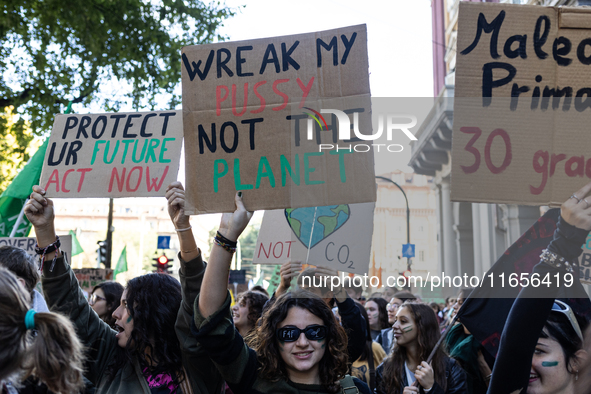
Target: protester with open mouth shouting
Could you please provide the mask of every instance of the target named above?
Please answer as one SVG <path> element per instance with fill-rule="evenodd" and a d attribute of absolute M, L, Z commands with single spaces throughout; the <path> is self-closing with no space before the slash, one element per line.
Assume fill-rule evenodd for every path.
<path fill-rule="evenodd" d="M 39 253 L 42 257 L 42 284 L 46 299 L 51 310 L 60 312 L 68 316 L 76 328 L 78 336 L 88 350 L 85 377 L 97 387 L 97 393 L 163 393 L 219 393 L 224 382 L 207 357 L 199 357 L 200 350 L 190 333 L 191 307 L 181 308 L 182 296 L 190 297 L 189 292 L 198 293 L 203 271 L 205 267 L 197 248 L 184 256 L 191 271 L 193 286 L 181 294 L 181 284 L 169 274 L 146 274 L 130 280 L 113 315 L 115 319 L 115 331 L 96 314 L 85 299 L 72 270 L 59 249 L 59 239 L 55 234 L 53 201 L 44 197 L 45 192 L 40 186 L 34 186 L 30 198 L 25 207 L 25 214 L 35 228 Z M 183 225 L 184 215 L 176 202 L 175 195 L 167 196 L 171 218 L 175 225 Z M 186 240 L 181 246 L 188 245 Z"/>
<path fill-rule="evenodd" d="M 297 394 L 358 392 L 367 394 L 371 391 L 362 381 L 345 375 L 347 370 L 346 333 L 336 320 L 329 306 L 319 297 L 309 292 L 300 290 L 283 294 L 265 311 L 256 332 L 250 349 L 233 326 L 230 304 L 231 300 L 227 287 L 230 263 L 238 238 L 253 215 L 244 208 L 240 192 L 235 198 L 237 208 L 234 213 L 224 214 L 212 250 L 200 293 L 195 303 L 195 336 L 217 366 L 233 393 L 288 393 Z"/>

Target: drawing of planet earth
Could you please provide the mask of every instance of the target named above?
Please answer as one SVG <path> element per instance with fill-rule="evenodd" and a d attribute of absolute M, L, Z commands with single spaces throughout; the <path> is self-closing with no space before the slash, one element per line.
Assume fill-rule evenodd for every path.
<path fill-rule="evenodd" d="M 289 225 L 296 236 L 304 246 L 310 249 L 335 232 L 345 224 L 350 216 L 350 209 L 348 204 L 343 205 L 337 205 L 288 209 L 285 210 L 285 215 Z"/>

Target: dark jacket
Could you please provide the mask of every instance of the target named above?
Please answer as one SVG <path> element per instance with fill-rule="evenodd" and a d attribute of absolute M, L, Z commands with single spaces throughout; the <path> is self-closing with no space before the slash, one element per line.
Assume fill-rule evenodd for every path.
<path fill-rule="evenodd" d="M 280 377 L 277 381 L 270 381 L 262 379 L 257 375 L 260 363 L 256 352 L 247 346 L 233 324 L 230 305 L 231 301 L 229 292 L 222 307 L 212 315 L 206 318 L 200 314 L 197 299 L 194 306 L 194 321 L 193 332 L 196 338 L 202 345 L 212 359 L 231 389 L 233 393 L 250 394 L 324 394 L 328 392 L 320 385 L 299 384 Z M 370 394 L 370 388 L 359 379 L 353 377 L 353 382 L 360 394 Z M 346 394 L 353 393 L 355 389 L 349 389 Z"/>
<path fill-rule="evenodd" d="M 467 379 L 467 385 L 468 389 L 471 394 L 486 394 L 487 390 L 487 385 L 485 379 L 482 375 L 480 370 L 478 358 L 478 351 L 487 352 L 473 336 L 464 332 L 464 328 L 462 324 L 457 324 L 449 329 L 444 341 L 447 352 L 453 358 L 462 366 L 466 373 Z"/>
<path fill-rule="evenodd" d="M 366 331 L 366 323 L 364 318 L 353 300 L 347 296 L 347 299 L 341 303 L 335 301 L 338 309 L 342 327 L 345 329 L 348 339 L 348 343 L 347 350 L 349 358 L 349 363 L 351 363 L 358 359 L 362 354 L 366 344 L 365 339 L 367 334 Z"/>
<path fill-rule="evenodd" d="M 116 332 L 100 319 L 87 302 L 69 265 L 60 257 L 56 262 L 53 272 L 49 271 L 50 263 L 44 264 L 42 283 L 44 294 L 50 310 L 64 314 L 73 322 L 79 338 L 88 350 L 85 377 L 97 386 L 97 393 L 138 393 L 151 394 L 150 389 L 137 360 L 126 364 L 113 376 L 106 376 L 109 364 L 114 360 L 116 353 L 122 349 L 117 345 Z M 190 333 L 190 324 L 192 320 L 192 301 L 199 292 L 205 265 L 200 256 L 188 263 L 181 262 L 181 282 L 183 286 L 183 299 L 175 327 L 183 355 L 183 365 L 188 375 L 194 394 L 216 394 L 221 392 L 223 385 L 221 376 L 208 357 L 204 356 L 203 350 Z M 186 269 L 187 276 L 183 275 Z"/>
<path fill-rule="evenodd" d="M 380 344 L 388 356 L 389 352 L 390 353 L 392 345 L 393 345 L 393 337 L 392 328 L 390 327 L 391 328 L 382 329 L 375 341 L 376 342 Z"/>
<path fill-rule="evenodd" d="M 447 389 L 444 391 L 442 387 L 436 382 L 428 394 L 468 394 L 465 372 L 454 359 L 446 357 L 446 369 Z M 383 381 L 383 374 L 384 362 L 377 367 L 376 372 L 377 394 L 387 394 L 380 389 L 381 384 Z M 401 376 L 403 384 L 399 391 L 399 394 L 403 393 L 404 389 L 408 384 L 405 371 L 403 371 Z M 424 393 L 423 388 L 420 388 L 420 392 Z M 396 393 L 388 393 L 391 394 L 398 394 Z"/>

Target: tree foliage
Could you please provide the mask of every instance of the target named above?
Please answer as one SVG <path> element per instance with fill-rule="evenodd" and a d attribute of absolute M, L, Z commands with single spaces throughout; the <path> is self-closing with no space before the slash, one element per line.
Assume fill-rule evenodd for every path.
<path fill-rule="evenodd" d="M 233 15 L 235 11 L 217 3 L 205 4 L 197 0 L 97 0 L 75 1 L 41 0 L 3 0 L 0 21 L 0 71 L 2 75 L 0 82 L 0 111 L 11 105 L 18 118 L 15 122 L 0 121 L 0 138 L 12 133 L 17 143 L 15 150 L 23 152 L 28 141 L 25 134 L 27 128 L 38 136 L 51 129 L 54 115 L 70 102 L 88 105 L 94 101 L 107 111 L 118 111 L 124 100 L 137 109 L 144 107 L 163 109 L 174 108 L 181 98 L 173 92 L 180 82 L 181 72 L 180 52 L 182 46 L 200 44 L 224 39 L 215 33 L 225 18 Z M 103 98 L 98 94 L 101 87 L 117 80 L 116 87 L 123 90 L 120 98 Z M 163 104 L 161 95 L 168 97 Z"/>
<path fill-rule="evenodd" d="M 241 245 L 241 254 L 243 259 L 247 259 L 251 260 L 253 259 L 257 240 L 260 228 L 251 225 L 247 227 L 240 239 Z"/>

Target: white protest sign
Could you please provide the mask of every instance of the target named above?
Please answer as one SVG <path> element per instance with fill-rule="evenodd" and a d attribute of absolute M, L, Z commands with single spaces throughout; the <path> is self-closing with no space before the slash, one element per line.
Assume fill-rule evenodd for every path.
<path fill-rule="evenodd" d="M 80 115 L 74 114 L 56 116 L 44 161 L 40 184 L 46 191 L 48 197 L 76 198 L 83 197 L 157 197 L 164 196 L 167 185 L 176 180 L 179 166 L 183 133 L 183 125 L 181 111 L 155 111 L 149 112 Z"/>
<path fill-rule="evenodd" d="M 36 237 L 0 237 L 0 246 L 11 246 L 25 250 L 29 254 L 33 256 L 37 256 L 35 251 L 36 241 Z M 61 235 L 60 238 L 60 244 L 61 242 L 60 250 L 68 255 L 68 257 L 71 256 L 72 244 L 72 235 Z"/>
<path fill-rule="evenodd" d="M 360 274 L 368 273 L 373 227 L 373 218 L 375 203 L 363 203 L 359 204 L 350 204 L 265 211 L 253 258 L 253 264 L 282 264 L 288 261 L 300 261 L 306 264 L 327 267 L 342 271 Z"/>

